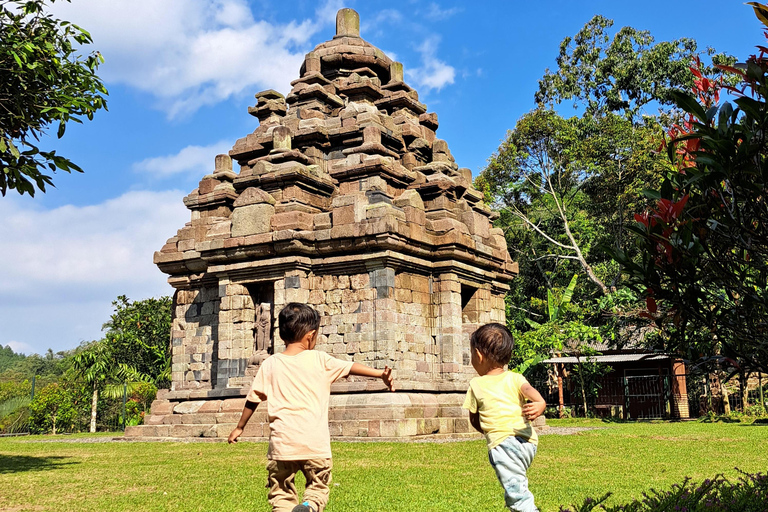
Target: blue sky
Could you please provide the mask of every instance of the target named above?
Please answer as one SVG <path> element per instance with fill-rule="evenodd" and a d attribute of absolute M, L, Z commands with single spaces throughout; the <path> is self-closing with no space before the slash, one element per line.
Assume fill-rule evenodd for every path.
<path fill-rule="evenodd" d="M 411 0 L 394 1 L 150 0 L 75 0 L 55 4 L 55 14 L 89 29 L 106 61 L 99 71 L 110 92 L 108 108 L 83 126 L 70 124 L 63 140 L 45 140 L 41 147 L 54 147 L 81 166 L 85 174 L 55 174 L 55 187 L 31 199 L 9 192 L 0 203 L 0 344 L 28 354 L 64 350 L 102 336 L 101 325 L 109 319 L 112 300 L 122 293 L 134 300 L 173 293 L 164 276 L 152 263 L 152 254 L 190 218 L 181 201 L 213 167 L 214 155 L 227 151 L 236 140 L 256 129 L 258 121 L 246 113 L 257 92 L 271 88 L 287 93 L 306 52 L 334 35 L 336 10 L 346 6 L 360 12 L 362 37 L 404 64 L 407 82 L 419 91 L 421 99 L 440 119 L 439 137 L 446 139 L 459 165 L 478 172 L 520 116 L 534 107 L 533 95 L 546 68 L 554 68 L 560 40 L 577 32 L 595 13 L 615 20 L 614 30 L 626 25 L 649 30 L 658 41 L 689 37 L 744 60 L 762 40 L 762 31 L 750 7 L 733 0 L 617 1 L 490 1 L 474 2 Z"/>

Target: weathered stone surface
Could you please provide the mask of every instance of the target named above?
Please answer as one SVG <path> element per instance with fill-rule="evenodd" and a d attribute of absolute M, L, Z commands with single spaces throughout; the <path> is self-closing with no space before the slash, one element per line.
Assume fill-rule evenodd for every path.
<path fill-rule="evenodd" d="M 232 237 L 239 237 L 266 233 L 271 231 L 272 221 L 275 212 L 275 208 L 270 204 L 251 204 L 251 205 L 236 207 L 232 214 L 232 218 L 231 231 Z"/>
<path fill-rule="evenodd" d="M 186 402 L 182 402 L 175 406 L 173 410 L 174 414 L 192 414 L 197 413 L 200 408 L 204 405 L 205 401 L 190 401 Z"/>
<path fill-rule="evenodd" d="M 360 22 L 358 13 L 351 9 L 345 8 L 338 11 L 336 19 L 336 37 L 350 36 L 351 37 L 359 37 L 360 33 Z"/>
<path fill-rule="evenodd" d="M 264 204 L 275 205 L 276 201 L 270 194 L 259 188 L 253 187 L 249 187 L 240 194 L 233 204 L 234 207 L 247 206 L 247 205 Z"/>

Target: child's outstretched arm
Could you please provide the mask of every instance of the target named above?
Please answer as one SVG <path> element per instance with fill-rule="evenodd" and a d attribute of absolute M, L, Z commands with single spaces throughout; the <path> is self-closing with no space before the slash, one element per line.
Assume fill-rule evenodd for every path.
<path fill-rule="evenodd" d="M 352 375 L 381 378 L 384 383 L 391 391 L 395 391 L 394 381 L 392 375 L 392 369 L 387 366 L 386 365 L 384 370 L 378 370 L 358 363 L 354 363 L 351 368 L 349 374 Z"/>
<path fill-rule="evenodd" d="M 521 390 L 526 399 L 531 400 L 522 407 L 523 416 L 527 419 L 531 421 L 535 419 L 543 413 L 546 407 L 546 402 L 537 390 L 527 383 L 522 386 Z"/>
<path fill-rule="evenodd" d="M 258 406 L 257 402 L 250 401 L 246 401 L 241 417 L 236 427 L 230 434 L 228 438 L 228 443 L 235 443 L 239 438 L 252 415 Z"/>

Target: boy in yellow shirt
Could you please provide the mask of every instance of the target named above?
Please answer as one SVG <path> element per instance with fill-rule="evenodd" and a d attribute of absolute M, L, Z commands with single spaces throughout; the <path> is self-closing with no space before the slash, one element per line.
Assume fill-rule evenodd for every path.
<path fill-rule="evenodd" d="M 359 364 L 337 359 L 322 351 L 314 350 L 320 321 L 319 314 L 308 305 L 291 302 L 280 311 L 278 319 L 280 337 L 286 342 L 286 350 L 267 358 L 261 365 L 254 379 L 242 414 L 237 426 L 228 437 L 229 444 L 237 441 L 259 402 L 266 401 L 270 433 L 268 455 L 268 498 L 274 512 L 323 512 L 329 497 L 332 465 L 328 419 L 330 388 L 333 382 L 350 374 L 380 378 L 394 392 L 391 369 L 378 370 Z M 299 504 L 294 479 L 298 470 L 304 474 L 306 481 L 303 503 Z"/>
<path fill-rule="evenodd" d="M 533 495 L 528 488 L 527 470 L 536 454 L 538 438 L 531 421 L 543 413 L 547 404 L 537 390 L 530 385 L 524 376 L 506 369 L 514 347 L 513 337 L 506 327 L 496 322 L 478 328 L 470 337 L 471 357 L 472 365 L 479 375 L 471 380 L 463 407 L 469 410 L 470 422 L 474 428 L 485 435 L 488 443 L 489 459 L 505 492 L 505 503 L 510 511 L 527 512 L 537 512 Z"/>

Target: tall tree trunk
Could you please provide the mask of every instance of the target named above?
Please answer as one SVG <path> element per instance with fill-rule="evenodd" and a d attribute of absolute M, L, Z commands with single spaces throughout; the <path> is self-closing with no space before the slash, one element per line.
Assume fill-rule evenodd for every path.
<path fill-rule="evenodd" d="M 90 432 L 95 434 L 96 430 L 97 407 L 98 399 L 98 390 L 96 381 L 94 381 L 93 390 L 91 411 Z"/>
<path fill-rule="evenodd" d="M 742 413 L 746 412 L 748 405 L 748 382 L 749 374 L 745 372 L 741 372 L 739 375 L 739 379 L 740 389 L 742 401 Z"/>
<path fill-rule="evenodd" d="M 585 384 L 582 371 L 582 364 L 577 355 L 578 376 L 580 384 L 582 398 L 584 410 L 584 417 L 587 418 L 588 416 L 588 409 L 586 396 L 585 389 Z"/>

